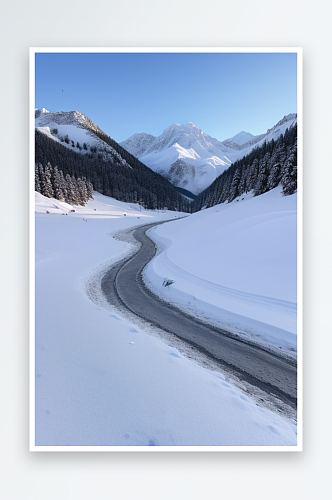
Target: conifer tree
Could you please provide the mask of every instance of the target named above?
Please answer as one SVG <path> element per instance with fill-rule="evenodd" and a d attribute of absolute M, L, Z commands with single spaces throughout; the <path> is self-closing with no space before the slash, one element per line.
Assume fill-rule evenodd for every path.
<path fill-rule="evenodd" d="M 53 186 L 54 196 L 57 200 L 64 201 L 65 199 L 65 192 L 64 185 L 62 182 L 61 176 L 57 166 L 56 165 L 53 169 L 53 176 L 52 174 Z"/>
<path fill-rule="evenodd" d="M 86 183 L 80 178 L 77 179 L 78 202 L 80 205 L 84 205 L 88 200 L 88 193 L 86 185 Z"/>
<path fill-rule="evenodd" d="M 270 155 L 267 151 L 262 159 L 260 160 L 259 165 L 257 179 L 254 190 L 254 192 L 256 196 L 262 194 L 267 191 L 268 171 L 269 162 L 270 158 Z"/>
<path fill-rule="evenodd" d="M 231 184 L 230 189 L 229 197 L 229 201 L 231 201 L 235 199 L 239 194 L 239 190 L 238 187 L 240 182 L 241 176 L 241 172 L 239 168 L 238 167 L 235 171 Z"/>
<path fill-rule="evenodd" d="M 39 192 L 40 194 L 41 190 L 41 186 L 39 172 L 40 168 L 40 164 L 35 164 L 35 191 Z"/>
<path fill-rule="evenodd" d="M 42 189 L 41 193 L 45 196 L 51 199 L 54 195 L 54 193 L 51 180 L 52 178 L 52 167 L 50 163 L 49 162 L 45 165 L 43 175 L 44 173 L 41 183 L 41 189 Z"/>

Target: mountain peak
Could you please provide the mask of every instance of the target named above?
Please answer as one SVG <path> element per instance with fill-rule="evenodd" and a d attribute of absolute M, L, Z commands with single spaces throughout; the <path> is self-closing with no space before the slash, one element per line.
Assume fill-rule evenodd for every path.
<path fill-rule="evenodd" d="M 250 132 L 241 131 L 241 132 L 237 134 L 228 140 L 236 144 L 241 145 L 242 145 L 251 140 L 254 138 L 253 134 L 249 133 Z"/>
<path fill-rule="evenodd" d="M 182 130 L 196 129 L 200 130 L 193 122 L 189 122 L 181 124 L 177 122 L 175 123 L 174 123 L 165 129 L 164 132 L 167 130 L 183 129 Z"/>
<path fill-rule="evenodd" d="M 119 144 L 139 158 L 144 164 L 165 177 L 174 185 L 196 194 L 200 193 L 207 187 L 226 169 L 235 161 L 250 153 L 255 145 L 259 145 L 261 141 L 275 139 L 288 127 L 296 121 L 296 114 L 290 114 L 285 117 L 269 131 L 257 136 L 243 130 L 230 139 L 221 142 L 207 134 L 192 122 L 188 122 L 184 124 L 174 123 L 167 128 L 157 137 L 150 136 L 146 139 L 141 135 L 131 137 L 125 141 Z"/>

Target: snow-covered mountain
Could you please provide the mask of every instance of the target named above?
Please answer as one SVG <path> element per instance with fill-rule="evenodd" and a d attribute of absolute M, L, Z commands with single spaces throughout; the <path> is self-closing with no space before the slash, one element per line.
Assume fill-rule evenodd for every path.
<path fill-rule="evenodd" d="M 150 134 L 142 133 L 136 133 L 129 138 L 126 142 L 127 146 L 125 149 L 138 158 L 144 154 L 150 147 L 156 138 L 156 137 Z"/>
<path fill-rule="evenodd" d="M 240 145 L 240 146 L 246 143 L 255 137 L 250 133 L 243 131 L 240 132 L 233 137 L 227 140 L 233 142 L 236 144 Z"/>
<path fill-rule="evenodd" d="M 264 134 L 256 136 L 246 132 L 242 132 L 231 138 L 221 142 L 205 133 L 193 123 L 181 124 L 175 123 L 169 127 L 158 137 L 143 133 L 135 134 L 125 141 L 119 144 L 132 154 L 138 157 L 140 161 L 169 180 L 174 185 L 192 192 L 198 194 L 208 187 L 215 179 L 235 161 L 250 153 L 253 148 L 260 145 L 265 141 L 275 139 L 297 120 L 297 114 L 291 114 L 286 116 Z"/>
<path fill-rule="evenodd" d="M 297 113 L 293 113 L 283 117 L 280 121 L 265 133 L 255 136 L 245 132 L 241 132 L 232 138 L 226 140 L 221 143 L 235 149 L 241 151 L 246 151 L 243 153 L 239 153 L 237 159 L 239 159 L 248 154 L 254 147 L 262 145 L 265 141 L 269 142 L 273 139 L 275 140 L 282 134 L 284 134 L 285 130 L 297 122 Z M 251 137 L 245 142 L 243 142 L 246 133 L 249 138 L 249 134 Z"/>
<path fill-rule="evenodd" d="M 95 190 L 105 195 L 110 196 L 122 201 L 139 202 L 144 206 L 151 208 L 178 210 L 186 211 L 189 207 L 187 198 L 164 178 L 142 163 L 99 128 L 94 122 L 82 113 L 77 111 L 63 112 L 51 112 L 44 108 L 35 110 L 35 158 L 41 178 L 44 178 L 46 164 L 49 162 L 53 167 L 57 166 L 64 176 L 85 177 L 93 186 Z M 42 195 L 49 196 L 48 190 L 36 181 L 36 190 L 41 189 Z"/>
<path fill-rule="evenodd" d="M 65 112 L 61 111 L 57 112 L 51 112 L 44 108 L 40 109 L 35 109 L 35 128 L 42 133 L 46 135 L 53 140 L 60 143 L 71 150 L 81 153 L 92 153 L 102 155 L 103 160 L 113 160 L 116 156 L 121 163 L 126 164 L 125 160 L 119 155 L 115 149 L 103 140 L 106 135 L 92 120 L 82 113 L 77 111 L 73 111 Z"/>
<path fill-rule="evenodd" d="M 191 122 L 181 125 L 176 123 L 167 128 L 160 136 L 156 137 L 150 134 L 142 133 L 135 134 L 119 145 L 155 172 L 159 173 L 175 186 L 196 194 L 200 193 L 206 188 L 235 161 L 250 153 L 253 148 L 260 145 L 265 141 L 275 139 L 297 120 L 297 114 L 291 114 L 286 116 L 264 134 L 254 136 L 247 132 L 242 132 L 222 142 L 210 136 Z M 77 111 L 63 112 L 51 112 L 46 109 L 35 109 L 35 123 L 36 129 L 50 138 L 75 152 L 93 154 L 105 160 L 117 161 L 123 165 L 130 166 L 113 146 L 104 132 L 90 119 L 82 113 Z"/>
<path fill-rule="evenodd" d="M 176 123 L 167 128 L 160 136 L 156 137 L 145 134 L 135 134 L 120 144 L 125 149 L 139 158 L 144 164 L 165 177 L 174 185 L 197 194 L 210 185 L 224 170 L 230 166 L 233 160 L 229 155 L 233 153 L 233 149 L 204 133 L 200 128 L 190 122 L 182 125 Z"/>

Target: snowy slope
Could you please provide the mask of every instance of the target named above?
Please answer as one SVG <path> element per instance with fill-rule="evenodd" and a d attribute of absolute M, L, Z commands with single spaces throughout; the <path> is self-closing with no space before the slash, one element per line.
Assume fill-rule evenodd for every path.
<path fill-rule="evenodd" d="M 48 135 L 57 142 L 63 142 L 61 144 L 77 151 L 76 144 L 78 141 L 83 147 L 83 143 L 87 143 L 90 146 L 97 146 L 101 147 L 103 142 L 87 127 L 91 127 L 97 131 L 102 132 L 89 118 L 77 111 L 67 112 L 51 112 L 44 108 L 35 110 L 35 127 L 42 132 Z M 72 148 L 72 143 L 68 144 L 60 139 L 68 135 L 70 141 L 74 141 L 76 147 Z M 57 133 L 53 132 L 57 128 Z"/>
<path fill-rule="evenodd" d="M 35 243 L 36 247 L 35 282 L 36 327 L 35 344 L 35 405 L 35 428 L 32 423 L 37 449 L 71 449 L 76 446 L 93 448 L 97 446 L 131 449 L 152 450 L 151 445 L 168 448 L 174 446 L 252 447 L 271 447 L 291 449 L 297 445 L 296 422 L 259 405 L 247 393 L 236 387 L 221 373 L 208 370 L 185 356 L 182 350 L 160 339 L 152 329 L 148 330 L 132 323 L 106 304 L 100 292 L 100 278 L 110 264 L 131 250 L 130 244 L 113 237 L 116 232 L 139 224 L 172 218 L 180 215 L 173 212 L 153 212 L 94 193 L 94 198 L 84 207 L 74 206 L 75 212 L 67 211 L 71 208 L 55 200 L 36 195 Z M 201 231 L 201 225 L 196 216 L 190 216 L 181 221 L 183 230 L 193 237 L 192 223 Z M 167 223 L 167 238 L 179 232 L 179 226 Z M 174 261 L 188 274 L 188 268 L 180 249 L 181 261 Z M 212 226 L 220 220 L 215 218 L 218 214 L 211 210 Z M 201 270 L 201 277 L 209 279 L 205 270 Z"/>
<path fill-rule="evenodd" d="M 229 167 L 232 161 L 228 156 L 233 150 L 223 145 L 215 139 L 209 136 L 191 122 L 181 125 L 177 123 L 170 126 L 160 135 L 147 143 L 147 147 L 142 150 L 141 134 L 136 134 L 120 144 L 132 154 L 140 152 L 138 157 L 144 164 L 165 177 L 176 186 L 197 194 L 210 185 L 225 169 Z"/>
<path fill-rule="evenodd" d="M 150 231 L 151 236 L 164 249 L 152 262 L 145 271 L 146 282 L 154 291 L 165 299 L 179 304 L 190 312 L 203 316 L 213 323 L 242 335 L 249 336 L 255 340 L 282 349 L 290 355 L 296 355 L 297 344 L 297 195 L 283 196 L 279 187 L 258 197 L 247 195 L 243 201 L 235 200 L 229 204 L 221 204 L 170 224 L 165 224 Z M 161 287 L 165 276 L 175 281 L 169 288 Z"/>
<path fill-rule="evenodd" d="M 145 151 L 149 150 L 152 144 L 156 138 L 153 135 L 144 133 L 136 133 L 129 138 L 126 142 L 127 147 L 124 149 L 126 149 L 137 158 L 143 155 Z"/>
<path fill-rule="evenodd" d="M 240 132 L 228 140 L 236 144 L 241 145 L 242 145 L 253 139 L 254 139 L 255 136 L 254 136 L 250 133 L 243 131 Z"/>
<path fill-rule="evenodd" d="M 275 139 L 297 120 L 297 114 L 292 114 L 285 117 L 272 128 L 257 137 L 243 131 L 232 138 L 221 142 L 205 133 L 191 122 L 183 125 L 176 123 L 167 128 L 160 136 L 156 137 L 146 134 L 135 134 L 120 144 L 131 153 L 137 156 L 144 164 L 165 177 L 174 185 L 185 189 L 197 195 L 205 189 L 225 170 L 235 161 L 250 153 L 253 148 L 260 145 L 265 141 Z"/>
<path fill-rule="evenodd" d="M 63 112 L 51 112 L 44 108 L 40 109 L 35 109 L 35 128 L 63 146 L 76 152 L 81 154 L 92 153 L 102 155 L 103 159 L 112 161 L 116 157 L 124 165 L 129 166 L 125 160 L 121 158 L 117 151 L 99 137 L 98 134 L 105 135 L 104 133 L 95 123 L 82 113 L 77 111 Z"/>
<path fill-rule="evenodd" d="M 63 201 L 60 201 L 54 198 L 49 198 L 44 196 L 38 192 L 35 192 L 35 211 L 42 213 L 54 213 L 67 214 L 75 211 L 75 207 Z"/>
<path fill-rule="evenodd" d="M 248 141 L 239 146 L 242 152 L 237 159 L 241 158 L 247 154 L 255 147 L 262 145 L 264 141 L 268 142 L 272 140 L 272 139 L 276 140 L 281 134 L 284 134 L 285 130 L 293 125 L 297 122 L 297 113 L 293 113 L 283 117 L 277 124 L 270 129 L 268 129 L 266 133 L 255 136 Z M 225 140 L 224 144 L 228 142 Z"/>

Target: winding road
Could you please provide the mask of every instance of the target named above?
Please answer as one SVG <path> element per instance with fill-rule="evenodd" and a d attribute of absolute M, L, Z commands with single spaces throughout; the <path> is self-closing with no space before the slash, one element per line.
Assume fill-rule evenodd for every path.
<path fill-rule="evenodd" d="M 296 361 L 282 357 L 279 353 L 270 352 L 261 347 L 238 338 L 226 331 L 209 325 L 190 316 L 174 306 L 164 302 L 151 292 L 145 285 L 142 278 L 143 269 L 156 253 L 156 247 L 153 241 L 145 234 L 148 229 L 160 223 L 155 223 L 137 227 L 131 230 L 132 235 L 140 244 L 135 254 L 130 256 L 113 266 L 102 278 L 101 287 L 108 302 L 121 310 L 126 309 L 153 325 L 172 334 L 207 356 L 220 366 L 233 374 L 239 379 L 275 398 L 295 410 L 297 405 L 297 370 Z"/>

